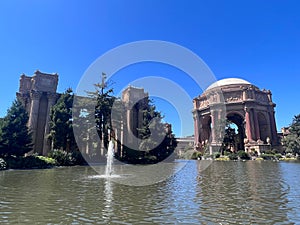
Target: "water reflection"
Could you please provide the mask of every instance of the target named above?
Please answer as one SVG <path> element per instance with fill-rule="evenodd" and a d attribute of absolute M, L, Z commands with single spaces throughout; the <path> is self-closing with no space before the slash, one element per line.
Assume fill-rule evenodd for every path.
<path fill-rule="evenodd" d="M 113 216 L 114 212 L 113 205 L 113 189 L 112 182 L 110 178 L 107 178 L 105 181 L 104 198 L 104 206 L 102 212 L 102 218 L 103 218 L 105 222 L 110 221 L 112 216 Z"/>
<path fill-rule="evenodd" d="M 190 161 L 177 173 L 167 179 L 155 184 L 146 186 L 135 186 L 125 185 L 113 181 L 120 178 L 107 179 L 98 177 L 94 170 L 88 167 L 59 168 L 48 170 L 16 171 L 0 171 L 0 224 L 117 224 L 300 224 L 300 188 L 299 184 L 300 172 L 300 164 L 295 164 L 272 162 L 214 162 L 203 171 L 203 166 L 196 161 Z M 125 167 L 115 167 L 117 173 L 134 174 Z M 152 174 L 144 173 L 143 179 L 152 179 Z M 143 175 L 142 170 L 134 175 Z M 100 169 L 104 175 L 105 166 Z"/>
<path fill-rule="evenodd" d="M 199 195 L 202 199 L 202 203 L 200 209 L 203 217 L 203 221 L 208 221 L 213 223 L 232 224 L 292 224 L 289 220 L 287 215 L 290 209 L 286 205 L 287 201 L 286 197 L 288 192 L 287 186 L 284 182 L 279 168 L 281 164 L 272 162 L 256 162 L 250 161 L 248 162 L 215 162 L 206 170 L 200 175 L 199 184 L 202 191 Z"/>

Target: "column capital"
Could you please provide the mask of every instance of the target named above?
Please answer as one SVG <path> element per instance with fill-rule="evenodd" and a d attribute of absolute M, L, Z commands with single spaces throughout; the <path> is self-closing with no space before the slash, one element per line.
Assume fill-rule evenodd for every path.
<path fill-rule="evenodd" d="M 32 90 L 30 93 L 30 97 L 35 100 L 39 100 L 42 94 L 41 92 L 36 91 Z"/>
<path fill-rule="evenodd" d="M 49 100 L 49 102 L 53 103 L 57 100 L 58 96 L 58 94 L 56 93 L 49 93 L 48 91 L 47 96 Z"/>

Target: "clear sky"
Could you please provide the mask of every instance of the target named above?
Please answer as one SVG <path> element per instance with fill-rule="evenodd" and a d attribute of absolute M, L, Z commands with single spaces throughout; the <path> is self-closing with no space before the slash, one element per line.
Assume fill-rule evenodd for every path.
<path fill-rule="evenodd" d="M 160 40 L 177 43 L 189 49 L 201 57 L 210 68 L 217 79 L 236 77 L 245 79 L 259 87 L 269 89 L 273 92 L 273 100 L 277 104 L 276 111 L 277 129 L 290 124 L 294 115 L 300 114 L 300 106 L 299 102 L 300 92 L 300 1 L 255 0 L 243 1 L 233 1 L 229 0 L 219 1 L 173 1 L 151 1 L 129 0 L 123 1 L 99 0 L 95 1 L 27 0 L 2 0 L 0 4 L 0 72 L 1 76 L 0 101 L 0 117 L 4 117 L 14 98 L 19 85 L 19 78 L 21 74 L 32 75 L 36 69 L 48 73 L 58 72 L 59 76 L 59 84 L 58 91 L 62 92 L 69 87 L 76 88 L 82 76 L 89 66 L 100 56 L 111 49 L 129 42 L 144 40 Z M 138 65 L 134 68 L 130 67 L 120 71 L 128 76 L 140 74 L 167 76 L 184 85 L 189 86 L 188 81 L 180 78 L 180 72 L 173 68 L 162 65 L 147 63 L 144 65 Z M 170 107 L 157 100 L 159 108 L 166 116 L 166 121 L 174 122 L 175 115 L 167 113 Z M 123 80 L 117 76 L 114 80 L 116 87 L 121 87 Z M 188 94 L 196 96 L 200 91 L 191 87 Z M 193 134 L 193 128 L 191 124 L 190 131 L 185 131 L 183 135 Z"/>

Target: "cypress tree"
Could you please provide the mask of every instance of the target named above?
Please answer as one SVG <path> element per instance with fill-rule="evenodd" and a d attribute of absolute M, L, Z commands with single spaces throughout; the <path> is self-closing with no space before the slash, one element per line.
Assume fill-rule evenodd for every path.
<path fill-rule="evenodd" d="M 32 150 L 32 138 L 31 133 L 28 128 L 27 125 L 29 117 L 23 105 L 19 100 L 15 100 L 12 105 L 11 108 L 7 111 L 7 115 L 3 118 L 1 131 L 0 144 L 0 155 L 4 156 L 11 155 L 22 156 L 26 153 Z"/>

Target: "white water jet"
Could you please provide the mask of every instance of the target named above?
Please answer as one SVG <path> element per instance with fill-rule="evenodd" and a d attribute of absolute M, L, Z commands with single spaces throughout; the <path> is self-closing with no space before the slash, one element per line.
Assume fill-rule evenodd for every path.
<path fill-rule="evenodd" d="M 110 140 L 108 148 L 107 157 L 107 161 L 105 171 L 105 176 L 107 177 L 111 177 L 113 172 L 113 167 L 112 169 L 113 164 L 114 152 L 114 144 L 113 140 Z"/>

